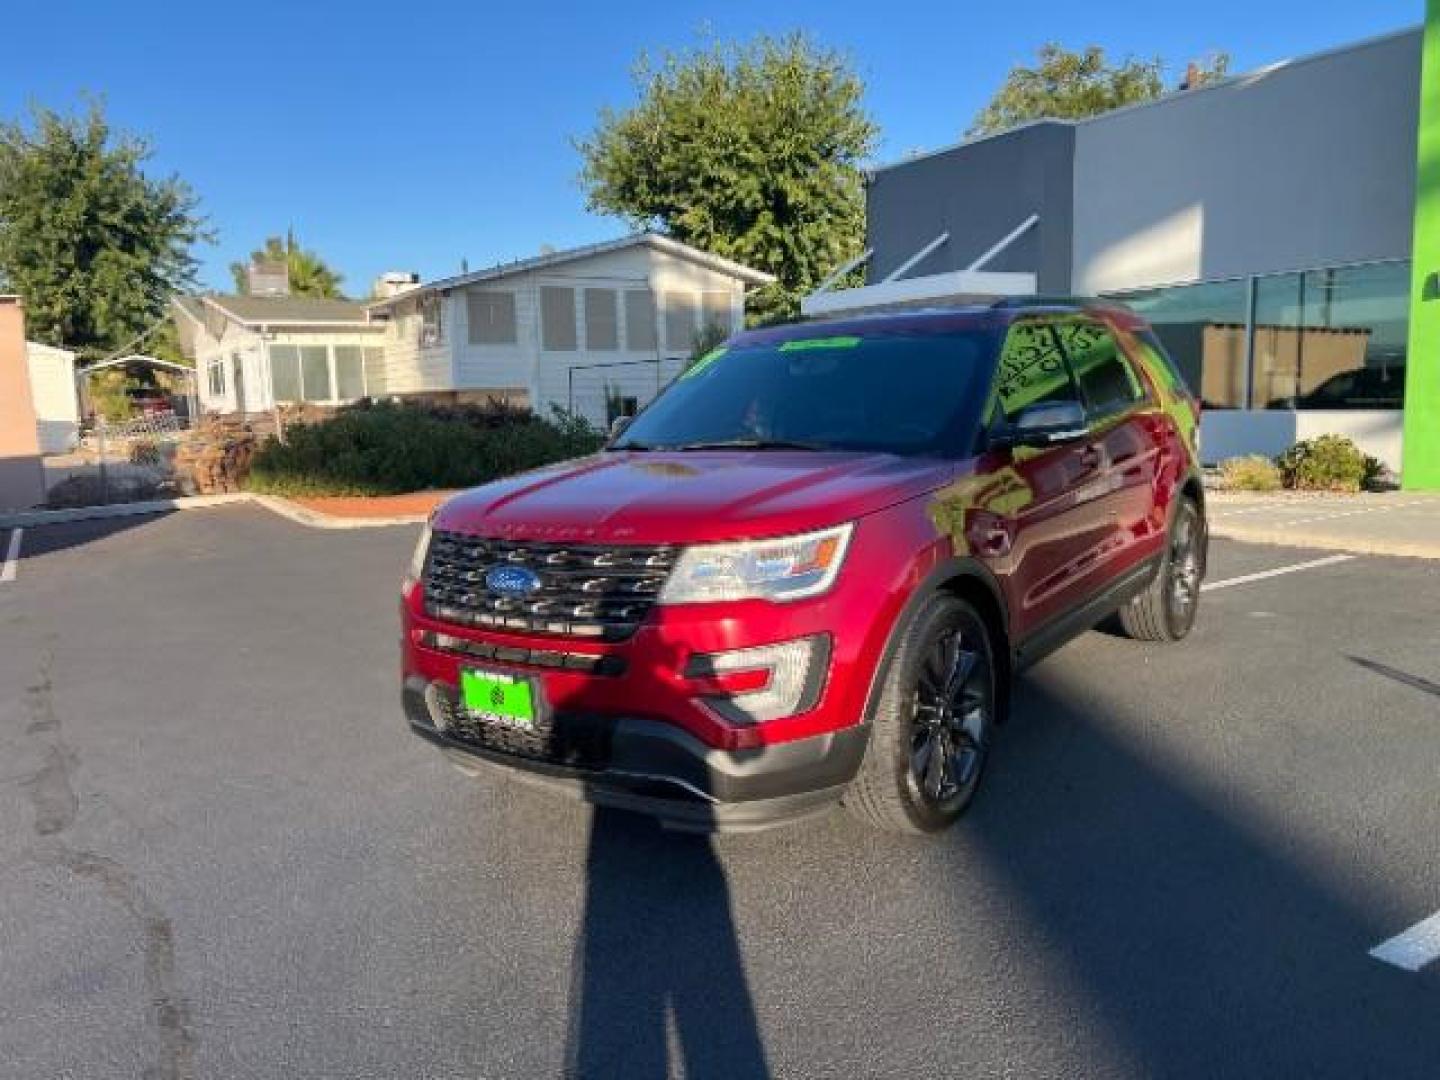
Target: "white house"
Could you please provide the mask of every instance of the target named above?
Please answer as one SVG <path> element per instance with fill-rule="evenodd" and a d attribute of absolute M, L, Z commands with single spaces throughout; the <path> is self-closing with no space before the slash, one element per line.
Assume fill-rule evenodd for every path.
<path fill-rule="evenodd" d="M 197 393 L 201 412 L 259 412 L 271 409 L 276 401 L 338 404 L 383 393 L 378 381 L 384 366 L 385 323 L 372 317 L 363 304 L 340 300 L 279 295 L 245 296 L 201 296 L 178 297 L 174 303 L 182 349 L 195 360 Z"/>
<path fill-rule="evenodd" d="M 604 424 L 610 410 L 634 411 L 678 373 L 704 328 L 712 325 L 725 335 L 743 326 L 746 288 L 771 283 L 772 276 L 661 236 L 646 233 L 566 251 L 547 252 L 532 258 L 433 282 L 369 304 L 371 317 L 388 319 L 382 367 L 370 381 L 370 392 L 387 395 L 442 394 L 460 400 L 502 399 L 546 414 L 552 404 Z"/>
<path fill-rule="evenodd" d="M 26 358 L 40 451 L 45 454 L 58 454 L 73 450 L 78 443 L 79 413 L 75 373 L 75 354 L 70 351 L 36 342 L 25 342 Z"/>

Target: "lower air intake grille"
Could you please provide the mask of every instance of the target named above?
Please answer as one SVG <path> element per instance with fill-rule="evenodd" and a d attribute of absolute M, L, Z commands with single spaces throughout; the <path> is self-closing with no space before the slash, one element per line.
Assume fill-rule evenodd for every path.
<path fill-rule="evenodd" d="M 450 738 L 486 750 L 574 768 L 601 769 L 608 765 L 610 750 L 610 726 L 604 719 L 576 714 L 557 713 L 537 720 L 532 730 L 473 716 L 459 702 L 453 691 L 433 683 L 428 695 L 432 718 L 437 728 Z"/>

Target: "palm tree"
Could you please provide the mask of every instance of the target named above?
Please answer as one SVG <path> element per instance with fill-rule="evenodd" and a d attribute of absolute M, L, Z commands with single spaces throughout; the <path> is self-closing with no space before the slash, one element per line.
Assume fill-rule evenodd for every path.
<path fill-rule="evenodd" d="M 344 276 L 330 268 L 316 252 L 302 248 L 296 238 L 292 227 L 283 239 L 279 237 L 267 238 L 263 249 L 252 252 L 251 262 L 265 262 L 284 263 L 287 268 L 291 295 L 328 298 L 344 298 L 340 288 Z M 237 262 L 230 265 L 237 293 L 243 295 L 248 292 L 248 263 Z"/>

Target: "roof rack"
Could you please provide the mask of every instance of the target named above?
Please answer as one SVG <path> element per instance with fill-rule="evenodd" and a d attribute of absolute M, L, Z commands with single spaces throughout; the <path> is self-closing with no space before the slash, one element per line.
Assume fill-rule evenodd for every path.
<path fill-rule="evenodd" d="M 1073 295 L 1045 295 L 1038 294 L 1023 296 L 1008 296 L 997 299 L 989 305 L 992 310 L 1019 309 L 1043 307 L 1053 307 L 1098 306 L 1127 308 L 1125 302 L 1093 296 Z"/>

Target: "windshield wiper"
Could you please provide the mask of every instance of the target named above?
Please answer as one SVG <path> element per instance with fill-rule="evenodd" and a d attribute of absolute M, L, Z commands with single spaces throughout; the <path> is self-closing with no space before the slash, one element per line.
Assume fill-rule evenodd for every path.
<path fill-rule="evenodd" d="M 799 450 L 817 452 L 831 450 L 830 446 L 821 443 L 790 440 L 759 438 L 737 438 L 725 440 L 703 441 L 682 444 L 669 448 L 679 451 L 695 451 L 736 449 L 741 450 Z"/>

